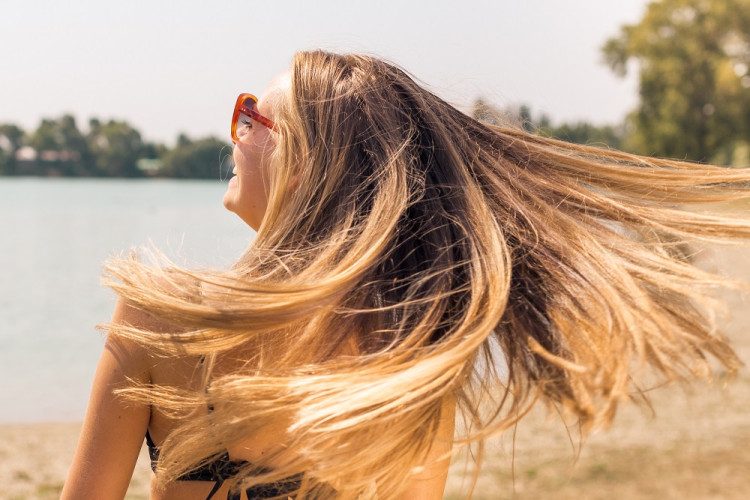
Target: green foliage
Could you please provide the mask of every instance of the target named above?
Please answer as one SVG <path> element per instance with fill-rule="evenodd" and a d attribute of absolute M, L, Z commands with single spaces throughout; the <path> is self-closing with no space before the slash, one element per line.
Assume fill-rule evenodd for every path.
<path fill-rule="evenodd" d="M 70 115 L 64 115 L 59 120 L 43 119 L 40 125 L 28 140 L 28 145 L 47 156 L 45 160 L 47 170 L 54 170 L 58 175 L 71 176 L 90 175 L 94 173 L 92 159 L 87 141 L 78 128 L 74 117 Z"/>
<path fill-rule="evenodd" d="M 484 99 L 480 97 L 475 100 L 471 111 L 471 115 L 474 119 L 491 125 L 502 126 L 511 126 L 518 125 L 517 116 L 516 118 L 512 112 L 502 110 L 484 100 Z"/>
<path fill-rule="evenodd" d="M 174 149 L 167 151 L 163 158 L 162 174 L 169 177 L 186 178 L 225 178 L 229 173 L 220 171 L 220 166 L 229 165 L 224 161 L 224 156 L 231 154 L 231 150 L 226 143 L 212 137 L 192 141 L 188 137 L 181 134 Z"/>
<path fill-rule="evenodd" d="M 629 117 L 634 129 L 629 145 L 640 153 L 702 161 L 731 160 L 734 148 L 750 134 L 750 0 L 661 0 L 649 4 L 645 15 L 638 24 L 623 26 L 618 36 L 607 41 L 603 48 L 606 61 L 616 74 L 623 75 L 628 71 L 630 62 L 635 61 L 640 73 L 640 103 Z"/>
<path fill-rule="evenodd" d="M 219 172 L 219 165 L 225 165 L 226 171 L 231 163 L 222 161 L 232 152 L 228 144 L 215 138 L 202 138 L 194 141 L 182 133 L 178 138 L 176 147 L 171 149 L 162 144 L 144 142 L 139 131 L 125 121 L 110 120 L 106 122 L 94 118 L 89 121 L 89 129 L 85 134 L 78 128 L 74 116 L 65 115 L 57 119 L 44 118 L 33 133 L 27 134 L 15 124 L 0 124 L 0 175 L 37 175 L 123 177 L 142 177 L 146 175 L 164 177 L 197 178 L 226 178 L 228 171 Z M 17 153 L 24 145 L 35 149 L 37 159 L 17 159 Z"/>
<path fill-rule="evenodd" d="M 0 175 L 16 175 L 17 165 L 15 158 L 16 153 L 23 145 L 25 137 L 24 131 L 17 126 L 12 124 L 0 124 Z"/>
<path fill-rule="evenodd" d="M 87 138 L 88 143 L 95 158 L 95 165 L 97 173 L 104 175 L 118 177 L 141 177 L 143 173 L 137 166 L 137 160 L 144 157 L 144 145 L 140 133 L 126 122 L 111 120 L 103 124 L 99 120 L 93 119 L 89 122 L 90 128 Z"/>
<path fill-rule="evenodd" d="M 535 117 L 529 105 L 522 105 L 516 108 L 508 108 L 504 110 L 490 104 L 481 98 L 477 98 L 472 108 L 472 117 L 485 123 L 516 128 L 522 128 L 527 131 L 573 143 L 622 149 L 624 144 L 625 128 L 621 126 L 598 126 L 587 122 L 565 123 L 555 126 L 547 115 L 543 113 Z"/>
<path fill-rule="evenodd" d="M 627 149 L 625 141 L 625 127 L 608 125 L 600 126 L 594 125 L 587 122 L 580 121 L 572 124 L 566 123 L 556 126 L 548 125 L 539 127 L 539 134 L 573 143 L 617 149 Z"/>

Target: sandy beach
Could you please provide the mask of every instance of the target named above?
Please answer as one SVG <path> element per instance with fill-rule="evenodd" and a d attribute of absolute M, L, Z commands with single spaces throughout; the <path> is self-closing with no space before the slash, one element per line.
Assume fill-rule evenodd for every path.
<path fill-rule="evenodd" d="M 486 462 L 473 498 L 481 500 L 514 498 L 519 499 L 745 499 L 750 487 L 750 371 L 746 365 L 732 381 L 726 381 L 720 371 L 713 385 L 701 382 L 685 388 L 672 386 L 651 392 L 654 413 L 631 404 L 622 409 L 611 429 L 590 434 L 579 454 L 577 437 L 570 438 L 559 420 L 548 416 L 542 408 L 527 416 L 513 436 L 510 432 L 489 444 Z M 0 499 L 47 499 L 58 498 L 77 440 L 80 424 L 73 423 L 0 425 Z M 730 314 L 722 323 L 744 362 L 750 365 L 750 302 L 740 293 L 730 293 L 727 298 Z M 749 250 L 741 248 L 714 250 L 701 257 L 708 265 L 727 270 L 735 277 L 750 281 Z M 147 499 L 150 471 L 146 454 L 142 452 L 126 498 Z M 451 469 L 445 499 L 461 499 L 463 478 L 469 475 L 459 460 Z"/>

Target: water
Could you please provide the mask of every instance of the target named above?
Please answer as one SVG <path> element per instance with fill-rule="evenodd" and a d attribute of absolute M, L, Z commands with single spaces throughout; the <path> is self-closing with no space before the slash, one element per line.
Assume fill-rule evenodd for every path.
<path fill-rule="evenodd" d="M 179 263 L 197 266 L 228 266 L 243 250 L 255 234 L 235 216 L 224 209 L 220 201 L 227 184 L 216 181 L 48 179 L 0 177 L 0 423 L 82 420 L 95 367 L 105 339 L 93 326 L 109 320 L 115 300 L 114 293 L 100 285 L 101 266 L 108 257 L 136 246 L 153 244 Z"/>

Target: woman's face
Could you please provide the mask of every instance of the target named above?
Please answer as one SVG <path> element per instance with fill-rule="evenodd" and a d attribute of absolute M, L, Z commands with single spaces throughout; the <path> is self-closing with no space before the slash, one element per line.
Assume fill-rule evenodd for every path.
<path fill-rule="evenodd" d="M 271 154 L 274 148 L 273 131 L 257 122 L 251 120 L 245 134 L 241 136 L 239 142 L 234 142 L 233 155 L 235 167 L 223 200 L 224 207 L 235 213 L 255 231 L 259 228 L 266 210 L 269 190 L 269 167 Z M 279 98 L 289 91 L 290 83 L 290 76 L 288 70 L 274 78 L 260 97 L 257 105 L 258 113 L 273 120 L 275 116 L 274 112 Z"/>

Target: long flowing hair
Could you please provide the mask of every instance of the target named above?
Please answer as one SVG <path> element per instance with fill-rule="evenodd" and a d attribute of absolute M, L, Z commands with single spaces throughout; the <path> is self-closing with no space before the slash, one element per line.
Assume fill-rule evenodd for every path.
<path fill-rule="evenodd" d="M 170 481 L 273 422 L 288 421 L 287 438 L 297 457 L 282 468 L 243 470 L 244 484 L 272 481 L 304 470 L 302 497 L 329 497 L 333 486 L 339 498 L 393 497 L 428 451 L 447 400 L 456 400 L 464 422 L 456 443 L 477 442 L 508 427 L 538 399 L 565 409 L 587 424 L 609 422 L 620 403 L 632 397 L 640 377 L 655 374 L 666 380 L 708 375 L 713 361 L 734 372 L 741 363 L 713 324 L 708 292 L 726 281 L 695 267 L 675 249 L 686 241 L 730 242 L 750 237 L 750 221 L 722 215 L 711 203 L 749 196 L 750 172 L 635 155 L 561 142 L 508 127 L 489 126 L 467 116 L 419 85 L 402 70 L 377 58 L 315 51 L 296 54 L 291 70 L 291 89 L 274 110 L 278 129 L 271 161 L 268 208 L 255 240 L 231 269 L 196 271 L 125 258 L 108 263 L 109 285 L 134 306 L 176 327 L 177 333 L 167 334 L 113 324 L 107 329 L 170 355 L 203 355 L 209 361 L 231 352 L 251 352 L 244 367 L 219 377 L 207 362 L 206 386 L 200 390 L 155 386 L 131 388 L 126 394 L 176 413 L 194 410 L 163 443 L 159 475 Z"/>

